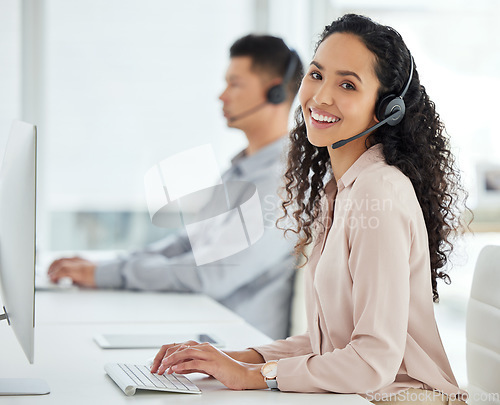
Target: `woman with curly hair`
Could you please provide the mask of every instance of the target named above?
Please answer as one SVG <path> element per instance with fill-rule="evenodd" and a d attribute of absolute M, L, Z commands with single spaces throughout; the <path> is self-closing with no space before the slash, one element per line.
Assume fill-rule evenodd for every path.
<path fill-rule="evenodd" d="M 347 14 L 325 28 L 299 92 L 300 106 L 296 114 L 296 125 L 292 131 L 285 185 L 286 198 L 283 204 L 285 215 L 295 221 L 296 227 L 288 230 L 301 235 L 295 250 L 307 256 L 305 279 L 308 332 L 263 346 L 235 352 L 222 352 L 208 345 L 191 342 L 181 345 L 165 345 L 158 354 L 151 371 L 184 373 L 199 371 L 212 375 L 230 388 L 243 389 L 272 387 L 283 391 L 357 393 L 377 403 L 461 403 L 467 394 L 458 387 L 440 339 L 433 311 L 433 302 L 438 299 L 437 278 L 449 281 L 443 270 L 451 245 L 449 238 L 459 227 L 458 205 L 461 188 L 442 122 L 420 81 L 415 63 L 401 36 L 393 29 L 362 16 Z"/>

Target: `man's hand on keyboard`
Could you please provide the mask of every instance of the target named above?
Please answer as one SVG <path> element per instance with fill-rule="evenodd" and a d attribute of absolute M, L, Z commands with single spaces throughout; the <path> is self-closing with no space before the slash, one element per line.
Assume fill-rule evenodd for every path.
<path fill-rule="evenodd" d="M 260 372 L 261 364 L 250 364 L 237 361 L 218 349 L 207 343 L 200 343 L 193 341 L 189 341 L 181 344 L 170 344 L 162 346 L 155 359 L 151 368 L 151 372 L 161 374 L 166 372 L 170 374 L 174 372 L 178 374 L 203 373 L 212 376 L 231 389 L 237 390 L 248 389 L 265 389 L 267 386 Z"/>

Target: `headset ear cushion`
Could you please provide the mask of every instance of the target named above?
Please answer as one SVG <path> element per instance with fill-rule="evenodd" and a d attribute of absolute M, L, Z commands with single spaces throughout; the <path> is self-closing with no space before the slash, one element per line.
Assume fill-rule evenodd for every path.
<path fill-rule="evenodd" d="M 403 119 L 405 112 L 405 104 L 403 99 L 392 94 L 386 96 L 379 102 L 377 107 L 376 116 L 379 121 L 382 121 L 390 117 L 390 118 L 387 122 L 388 125 L 394 126 L 398 124 Z"/>
<path fill-rule="evenodd" d="M 388 94 L 390 95 L 386 95 L 378 102 L 376 110 L 376 116 L 379 121 L 383 121 L 386 117 L 385 113 L 388 105 L 396 96 L 393 94 Z"/>
<path fill-rule="evenodd" d="M 267 99 L 269 103 L 274 104 L 279 104 L 285 101 L 286 99 L 286 91 L 283 85 L 281 84 L 280 84 L 272 86 L 268 91 L 267 94 Z"/>

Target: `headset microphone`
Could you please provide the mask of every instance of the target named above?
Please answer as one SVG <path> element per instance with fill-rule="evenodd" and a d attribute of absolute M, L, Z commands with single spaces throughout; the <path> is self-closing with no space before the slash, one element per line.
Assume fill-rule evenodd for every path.
<path fill-rule="evenodd" d="M 336 149 L 341 147 L 348 143 L 365 135 L 378 128 L 388 122 L 391 118 L 391 116 L 364 131 L 359 134 L 356 135 L 347 139 L 339 141 L 336 142 L 331 145 L 332 149 Z"/>
<path fill-rule="evenodd" d="M 360 133 L 347 139 L 336 142 L 330 146 L 334 149 L 339 148 L 350 142 L 363 136 L 378 128 L 386 123 L 391 126 L 395 126 L 401 122 L 405 113 L 405 106 L 404 97 L 410 85 L 413 75 L 413 71 L 414 67 L 413 58 L 410 53 L 410 60 L 411 64 L 409 77 L 406 86 L 399 96 L 392 94 L 387 95 L 377 102 L 376 109 L 376 117 L 380 122 Z"/>
<path fill-rule="evenodd" d="M 252 114 L 265 106 L 268 102 L 267 100 L 262 103 L 261 103 L 254 107 L 242 113 L 238 114 L 237 115 L 228 117 L 228 120 L 231 122 L 238 120 Z"/>

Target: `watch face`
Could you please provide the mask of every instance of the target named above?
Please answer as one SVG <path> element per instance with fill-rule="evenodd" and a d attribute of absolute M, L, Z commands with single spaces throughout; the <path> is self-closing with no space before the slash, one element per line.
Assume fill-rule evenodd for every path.
<path fill-rule="evenodd" d="M 275 361 L 270 361 L 263 365 L 261 372 L 264 377 L 268 379 L 271 379 L 276 378 L 277 374 L 277 362 Z"/>

